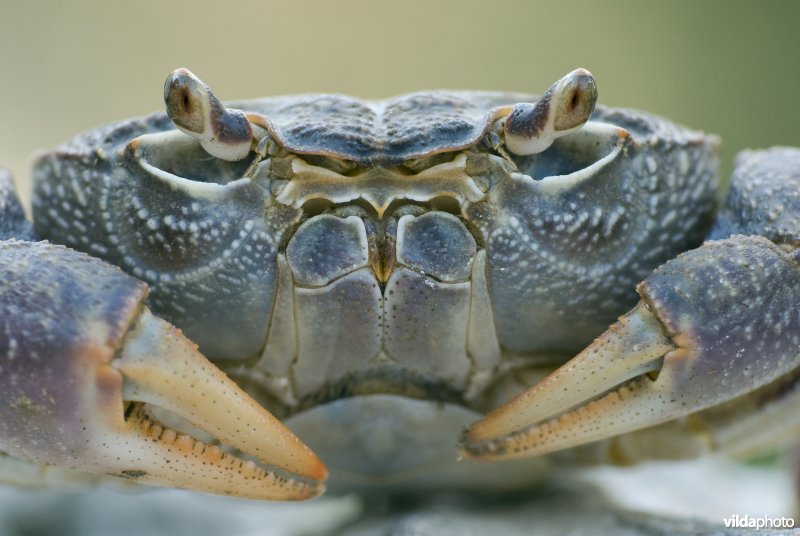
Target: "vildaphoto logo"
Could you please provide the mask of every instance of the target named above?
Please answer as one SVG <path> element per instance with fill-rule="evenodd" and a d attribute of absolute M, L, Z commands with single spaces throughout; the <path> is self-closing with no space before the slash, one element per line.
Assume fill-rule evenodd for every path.
<path fill-rule="evenodd" d="M 727 518 L 723 519 L 726 528 L 753 528 L 757 529 L 772 528 L 793 528 L 795 525 L 795 520 L 790 517 L 775 517 L 761 516 L 757 517 L 753 516 L 735 514 Z"/>

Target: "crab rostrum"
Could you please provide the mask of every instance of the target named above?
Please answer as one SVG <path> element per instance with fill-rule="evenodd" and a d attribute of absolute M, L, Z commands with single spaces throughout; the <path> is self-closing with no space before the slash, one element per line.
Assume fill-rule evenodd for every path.
<path fill-rule="evenodd" d="M 36 159 L 33 177 L 33 226 L 25 220 L 8 176 L 0 176 L 0 315 L 0 451 L 25 462 L 252 498 L 303 499 L 321 494 L 328 472 L 309 444 L 332 468 L 331 486 L 512 488 L 530 484 L 547 464 L 584 460 L 627 463 L 654 458 L 691 456 L 713 449 L 740 452 L 794 436 L 800 424 L 800 150 L 781 148 L 740 154 L 727 199 L 719 210 L 717 139 L 642 112 L 596 107 L 597 89 L 591 73 L 579 68 L 554 84 L 543 96 L 480 92 L 422 92 L 376 102 L 335 95 L 308 95 L 263 99 L 224 106 L 194 74 L 179 68 L 165 83 L 166 113 L 95 129 Z M 506 465 L 456 461 L 457 456 L 481 460 L 526 458 Z"/>

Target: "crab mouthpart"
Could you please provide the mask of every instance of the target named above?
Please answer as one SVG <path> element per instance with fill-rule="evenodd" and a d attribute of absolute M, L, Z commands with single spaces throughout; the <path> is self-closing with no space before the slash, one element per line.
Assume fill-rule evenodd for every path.
<path fill-rule="evenodd" d="M 666 355 L 678 351 L 659 321 L 646 305 L 642 302 L 582 352 L 542 381 L 519 395 L 469 427 L 463 434 L 461 448 L 464 457 L 483 460 L 498 460 L 536 456 L 571 447 L 663 422 L 689 412 L 669 396 L 673 382 L 670 374 L 663 371 Z M 650 377 L 658 373 L 656 381 Z"/>
<path fill-rule="evenodd" d="M 144 310 L 116 359 L 109 364 L 122 375 L 122 412 L 117 404 L 107 413 L 106 426 L 96 433 L 102 439 L 106 458 L 110 460 L 114 446 L 125 451 L 113 464 L 113 474 L 143 482 L 257 499 L 282 500 L 301 500 L 315 497 L 324 491 L 323 481 L 327 478 L 327 469 L 319 458 L 279 421 L 249 397 L 233 382 L 197 351 L 195 346 L 174 327 Z M 214 437 L 223 444 L 246 454 L 261 463 L 244 459 L 169 428 L 154 419 L 145 409 L 149 404 L 164 409 Z"/>

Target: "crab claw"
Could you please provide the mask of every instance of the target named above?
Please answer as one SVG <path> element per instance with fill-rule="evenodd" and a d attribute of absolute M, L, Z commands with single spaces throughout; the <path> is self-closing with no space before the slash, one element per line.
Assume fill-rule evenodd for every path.
<path fill-rule="evenodd" d="M 0 241 L 0 450 L 31 461 L 127 478 L 141 482 L 258 499 L 301 500 L 320 495 L 328 471 L 318 457 L 284 426 L 198 352 L 195 345 L 170 324 L 152 315 L 142 302 L 147 293 L 146 285 L 101 261 L 66 248 L 43 243 Z M 149 414 L 152 406 L 169 415 L 170 420 L 185 421 L 223 443 L 223 449 L 167 427 Z"/>
<path fill-rule="evenodd" d="M 637 288 L 644 300 L 572 360 L 539 383 L 486 416 L 465 431 L 461 446 L 464 456 L 487 461 L 539 455 L 595 441 L 664 422 L 742 397 L 788 374 L 800 364 L 797 334 L 800 330 L 800 249 L 789 253 L 764 238 L 738 236 L 724 241 L 710 242 L 663 265 Z"/>

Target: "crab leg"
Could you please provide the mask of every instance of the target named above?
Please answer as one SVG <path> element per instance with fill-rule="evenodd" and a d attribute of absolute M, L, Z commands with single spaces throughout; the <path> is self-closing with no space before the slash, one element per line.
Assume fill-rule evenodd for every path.
<path fill-rule="evenodd" d="M 0 243 L 0 451 L 35 462 L 124 477 L 142 482 L 259 499 L 302 500 L 321 494 L 327 471 L 321 461 L 296 436 L 254 401 L 196 350 L 196 346 L 175 328 L 151 314 L 141 303 L 147 292 L 146 285 L 97 259 L 59 246 L 11 240 Z M 228 447 L 251 456 L 249 460 L 166 427 L 149 415 L 149 406 L 156 406 L 204 431 Z"/>
<path fill-rule="evenodd" d="M 33 232 L 32 225 L 26 220 L 22 206 L 16 193 L 11 175 L 7 170 L 0 168 L 0 240 L 4 240 L 14 238 L 25 240 L 33 239 Z"/>
<path fill-rule="evenodd" d="M 739 231 L 759 232 L 767 237 L 738 235 L 708 243 L 661 266 L 638 287 L 641 303 L 581 353 L 542 381 L 475 423 L 464 434 L 461 448 L 467 457 L 488 460 L 540 455 L 661 423 L 696 412 L 715 438 L 727 437 L 743 445 L 744 439 L 735 435 L 728 419 L 722 424 L 714 407 L 736 408 L 738 422 L 752 421 L 771 408 L 785 408 L 795 381 L 800 361 L 800 212 L 800 151 L 777 150 L 768 155 L 744 155 L 739 165 L 750 168 L 745 179 L 735 174 L 731 192 L 769 190 L 780 208 L 766 203 L 747 216 L 747 230 L 730 213 L 711 235 L 718 238 Z M 742 203 L 729 197 L 729 206 Z M 768 213 L 761 219 L 758 210 Z"/>

